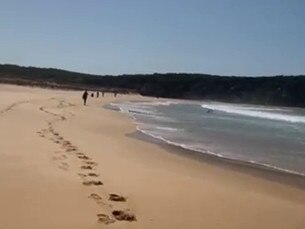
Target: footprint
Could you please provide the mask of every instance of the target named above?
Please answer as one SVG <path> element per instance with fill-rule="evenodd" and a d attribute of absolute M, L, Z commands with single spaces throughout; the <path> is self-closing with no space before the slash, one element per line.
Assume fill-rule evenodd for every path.
<path fill-rule="evenodd" d="M 45 137 L 44 132 L 43 130 L 35 132 L 41 137 Z"/>
<path fill-rule="evenodd" d="M 72 152 L 77 151 L 77 147 L 73 146 L 70 146 L 65 148 L 66 152 Z"/>
<path fill-rule="evenodd" d="M 90 158 L 89 157 L 85 155 L 78 156 L 79 159 L 89 160 Z"/>
<path fill-rule="evenodd" d="M 91 166 L 87 165 L 83 165 L 82 167 L 81 165 L 81 169 L 87 170 L 91 170 L 94 168 Z"/>
<path fill-rule="evenodd" d="M 83 185 L 88 186 L 93 186 L 91 185 L 97 186 L 102 185 L 104 184 L 100 181 L 85 181 L 84 180 Z"/>
<path fill-rule="evenodd" d="M 97 166 L 99 164 L 97 162 L 89 161 L 84 162 L 89 165 Z"/>
<path fill-rule="evenodd" d="M 82 173 L 78 173 L 78 175 L 82 178 L 86 178 L 87 176 L 87 175 Z"/>
<path fill-rule="evenodd" d="M 136 218 L 134 214 L 130 212 L 128 211 L 130 210 L 121 211 L 123 210 L 114 210 L 116 211 L 112 211 L 112 214 L 116 220 L 123 221 L 136 221 Z"/>
<path fill-rule="evenodd" d="M 65 140 L 63 143 L 63 146 L 71 146 L 71 142 Z"/>
<path fill-rule="evenodd" d="M 88 176 L 93 177 L 98 177 L 99 175 L 95 173 L 88 173 Z"/>
<path fill-rule="evenodd" d="M 113 206 L 110 204 L 108 204 L 104 202 L 103 201 L 101 196 L 97 194 L 93 193 L 91 194 L 87 197 L 95 201 L 96 203 L 96 204 L 100 205 L 105 206 L 108 208 L 112 208 Z"/>
<path fill-rule="evenodd" d="M 109 194 L 109 199 L 110 201 L 125 202 L 126 200 L 126 198 L 122 196 L 115 194 Z"/>
<path fill-rule="evenodd" d="M 98 201 L 101 201 L 102 199 L 102 197 L 95 193 L 93 193 L 89 195 L 88 198 Z"/>
<path fill-rule="evenodd" d="M 114 223 L 115 221 L 114 219 L 109 216 L 105 214 L 97 214 L 98 220 L 100 223 L 103 223 L 107 225 L 108 224 Z"/>
<path fill-rule="evenodd" d="M 62 162 L 59 167 L 61 169 L 67 171 L 69 169 L 69 165 L 65 162 Z"/>

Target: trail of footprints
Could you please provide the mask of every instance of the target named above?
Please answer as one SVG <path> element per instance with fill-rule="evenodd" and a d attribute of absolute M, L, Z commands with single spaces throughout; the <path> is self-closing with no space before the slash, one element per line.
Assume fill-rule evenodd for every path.
<path fill-rule="evenodd" d="M 76 158 L 81 162 L 80 171 L 77 175 L 82 179 L 82 185 L 90 187 L 91 186 L 95 186 L 97 187 L 105 185 L 99 178 L 101 176 L 94 171 L 98 165 L 98 163 L 94 161 L 88 156 L 84 153 L 80 152 L 78 148 L 69 141 L 62 136 L 54 129 L 53 124 L 56 121 L 65 121 L 66 117 L 61 115 L 50 112 L 43 107 L 41 107 L 40 110 L 59 119 L 52 122 L 50 121 L 47 122 L 47 127 L 37 132 L 40 137 L 48 139 L 54 143 L 60 146 L 61 150 L 55 151 L 52 159 L 58 164 L 58 168 L 68 172 L 69 168 L 69 165 L 67 161 L 70 155 Z M 107 196 L 103 196 L 103 197 L 96 193 L 92 193 L 87 197 L 92 200 L 97 204 L 104 207 L 109 214 L 101 213 L 97 214 L 97 218 L 98 222 L 108 225 L 116 222 L 117 221 L 137 221 L 136 217 L 129 209 L 123 210 L 114 210 L 113 205 L 108 202 L 126 202 L 127 200 L 125 197 L 112 193 Z M 61 108 L 71 106 L 71 104 L 66 105 L 61 100 L 57 108 Z"/>
<path fill-rule="evenodd" d="M 11 110 L 15 107 L 21 104 L 27 103 L 30 101 L 18 101 L 20 102 L 13 103 L 4 109 L 2 110 L 0 110 L 0 114 L 6 113 L 7 112 Z"/>

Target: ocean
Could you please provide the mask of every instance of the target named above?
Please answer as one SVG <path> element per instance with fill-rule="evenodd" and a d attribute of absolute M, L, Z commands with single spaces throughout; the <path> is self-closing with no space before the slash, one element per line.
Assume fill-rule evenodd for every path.
<path fill-rule="evenodd" d="M 165 100 L 157 100 L 153 101 L 132 101 L 109 104 L 110 108 L 118 110 L 132 117 L 137 124 L 137 130 L 149 136 L 179 147 L 193 151 L 254 165 L 293 174 L 305 176 L 305 109 L 298 108 L 276 107 L 263 106 L 243 104 L 235 104 L 203 101 Z"/>

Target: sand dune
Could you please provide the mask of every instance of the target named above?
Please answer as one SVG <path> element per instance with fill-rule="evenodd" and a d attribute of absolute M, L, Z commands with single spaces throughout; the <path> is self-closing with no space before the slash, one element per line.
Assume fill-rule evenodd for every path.
<path fill-rule="evenodd" d="M 81 92 L 51 90 L 4 85 L 0 86 L 0 228 L 11 229 L 52 229 L 56 228 L 69 229 L 124 228 L 204 228 L 227 229 L 274 228 L 301 229 L 305 228 L 305 191 L 301 188 L 240 171 L 223 166 L 200 161 L 167 151 L 159 146 L 125 136 L 135 131 L 135 126 L 129 118 L 117 112 L 104 109 L 101 106 L 115 100 L 144 99 L 138 96 L 119 96 L 115 98 L 111 95 L 97 99 L 89 98 L 88 106 L 82 106 Z"/>

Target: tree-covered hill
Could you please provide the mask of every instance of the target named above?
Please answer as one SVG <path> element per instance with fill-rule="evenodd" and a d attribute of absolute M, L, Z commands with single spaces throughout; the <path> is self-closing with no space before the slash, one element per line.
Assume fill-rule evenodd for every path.
<path fill-rule="evenodd" d="M 191 99 L 205 99 L 228 102 L 241 103 L 249 103 L 271 105 L 305 107 L 305 75 L 299 76 L 248 77 L 220 76 L 204 74 L 173 73 L 161 74 L 146 74 L 111 76 L 107 75 L 103 76 L 79 73 L 50 68 L 23 67 L 15 65 L 0 65 L 0 83 L 6 83 L 47 87 L 78 89 L 82 89 L 87 88 L 93 90 L 117 90 L 123 92 L 139 93 L 143 95 L 159 97 Z"/>

